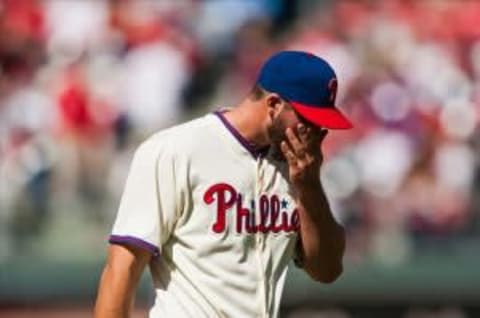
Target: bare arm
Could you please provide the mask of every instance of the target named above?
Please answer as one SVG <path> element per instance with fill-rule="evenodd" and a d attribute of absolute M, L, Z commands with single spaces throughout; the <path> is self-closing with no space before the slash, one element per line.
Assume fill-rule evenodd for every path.
<path fill-rule="evenodd" d="M 107 262 L 105 266 L 101 277 L 94 313 L 94 318 L 112 318 L 129 317 L 134 303 L 134 296 L 139 280 L 144 269 L 150 260 L 151 255 L 148 251 L 132 246 L 111 244 L 109 248 Z"/>
<path fill-rule="evenodd" d="M 345 248 L 345 234 L 342 226 L 334 220 L 322 188 L 320 184 L 299 191 L 298 205 L 300 217 L 300 239 L 299 252 L 304 270 L 314 279 L 326 283 L 330 283 L 334 281 L 339 277 L 343 270 L 342 260 Z"/>
<path fill-rule="evenodd" d="M 297 137 L 291 128 L 287 128 L 286 135 L 289 142 L 282 142 L 282 150 L 288 162 L 290 178 L 295 190 L 300 220 L 300 242 L 299 251 L 303 268 L 313 279 L 326 283 L 331 283 L 339 277 L 343 270 L 342 260 L 345 248 L 345 234 L 342 226 L 335 221 L 331 211 L 318 176 L 322 158 L 319 145 L 326 136 L 327 131 L 322 131 L 317 134 L 312 133 L 311 129 L 300 124 Z"/>

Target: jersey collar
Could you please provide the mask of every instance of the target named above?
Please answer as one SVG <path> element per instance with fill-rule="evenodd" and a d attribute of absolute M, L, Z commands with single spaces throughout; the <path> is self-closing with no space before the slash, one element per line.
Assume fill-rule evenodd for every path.
<path fill-rule="evenodd" d="M 256 159 L 260 157 L 265 157 L 269 150 L 269 146 L 261 147 L 260 148 L 255 145 L 242 136 L 238 130 L 229 122 L 223 114 L 226 111 L 215 111 L 214 113 L 221 121 L 225 127 L 246 150 Z"/>

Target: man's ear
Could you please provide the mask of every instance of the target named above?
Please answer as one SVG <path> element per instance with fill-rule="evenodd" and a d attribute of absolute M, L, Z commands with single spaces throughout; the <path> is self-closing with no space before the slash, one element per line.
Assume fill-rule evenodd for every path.
<path fill-rule="evenodd" d="M 271 93 L 266 96 L 265 102 L 266 100 L 268 114 L 271 120 L 275 119 L 282 111 L 285 105 L 285 104 L 282 99 L 278 95 L 274 93 Z"/>

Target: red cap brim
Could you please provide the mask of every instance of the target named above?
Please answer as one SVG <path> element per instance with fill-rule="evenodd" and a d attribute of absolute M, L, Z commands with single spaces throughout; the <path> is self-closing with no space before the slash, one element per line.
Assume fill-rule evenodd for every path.
<path fill-rule="evenodd" d="M 353 127 L 352 123 L 337 109 L 332 107 L 327 107 L 321 108 L 313 106 L 308 106 L 304 105 L 294 102 L 290 102 L 290 103 L 298 113 L 308 121 L 318 126 L 323 128 L 334 129 L 349 129 Z"/>

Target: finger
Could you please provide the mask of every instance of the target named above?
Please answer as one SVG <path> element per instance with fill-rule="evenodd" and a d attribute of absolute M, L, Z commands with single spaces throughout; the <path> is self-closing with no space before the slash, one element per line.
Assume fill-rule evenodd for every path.
<path fill-rule="evenodd" d="M 296 165 L 297 163 L 297 159 L 291 148 L 286 141 L 282 141 L 280 146 L 281 146 L 282 153 L 283 153 L 289 165 Z"/>
<path fill-rule="evenodd" d="M 303 144 L 307 144 L 308 142 L 309 136 L 311 132 L 311 129 L 306 127 L 305 126 L 304 124 L 300 123 L 297 126 L 298 135 L 300 140 Z"/>
<path fill-rule="evenodd" d="M 312 157 L 318 157 L 321 151 L 321 144 L 326 135 L 328 131 L 329 130 L 318 128 L 307 127 L 306 132 L 307 137 L 307 141 L 305 144 L 308 150 L 307 154 L 306 159 L 312 159 Z"/>
<path fill-rule="evenodd" d="M 320 134 L 321 129 L 317 128 L 313 129 L 312 127 L 306 127 L 304 131 L 301 135 L 300 138 L 305 146 L 306 150 L 308 149 L 307 153 L 310 152 L 316 153 L 316 149 L 323 138 Z"/>
<path fill-rule="evenodd" d="M 305 155 L 305 146 L 295 134 L 291 128 L 287 128 L 286 133 L 287 138 L 292 150 L 296 156 L 300 157 L 304 157 Z"/>

